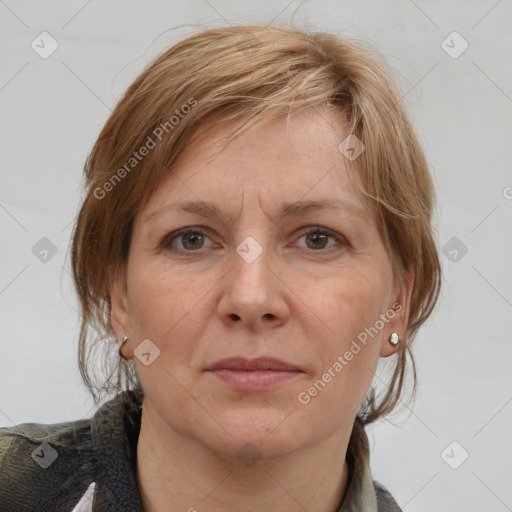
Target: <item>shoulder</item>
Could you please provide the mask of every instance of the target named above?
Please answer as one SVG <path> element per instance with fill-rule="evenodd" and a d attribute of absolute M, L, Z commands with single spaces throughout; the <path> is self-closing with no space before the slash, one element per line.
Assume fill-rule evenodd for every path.
<path fill-rule="evenodd" d="M 377 506 L 378 512 L 402 512 L 402 510 L 397 503 L 387 488 L 377 481 L 373 480 L 374 487 L 377 500 Z"/>
<path fill-rule="evenodd" d="M 95 465 L 91 443 L 91 420 L 81 420 L 80 421 L 51 424 L 25 423 L 9 428 L 0 428 L 0 502 L 4 510 L 15 510 L 20 512 L 34 510 L 42 511 L 65 510 L 69 507 L 69 503 L 77 503 L 93 479 Z"/>

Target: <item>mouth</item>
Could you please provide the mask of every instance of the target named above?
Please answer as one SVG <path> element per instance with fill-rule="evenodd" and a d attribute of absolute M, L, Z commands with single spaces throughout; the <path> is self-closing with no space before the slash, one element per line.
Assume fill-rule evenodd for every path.
<path fill-rule="evenodd" d="M 211 373 L 225 384 L 239 391 L 253 391 L 270 389 L 299 376 L 304 372 L 294 365 L 278 359 L 263 357 L 250 360 L 239 357 L 235 357 L 219 361 L 213 364 L 207 371 Z"/>

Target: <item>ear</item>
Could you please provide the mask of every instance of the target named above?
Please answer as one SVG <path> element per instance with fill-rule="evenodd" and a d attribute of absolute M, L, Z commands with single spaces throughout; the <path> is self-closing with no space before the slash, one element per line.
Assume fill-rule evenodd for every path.
<path fill-rule="evenodd" d="M 409 324 L 410 306 L 413 288 L 414 288 L 414 273 L 408 272 L 405 277 L 396 287 L 394 295 L 394 299 L 386 315 L 390 319 L 383 331 L 383 335 L 380 354 L 381 357 L 388 357 L 396 352 L 404 341 Z M 389 341 L 389 337 L 394 331 L 399 335 L 400 341 L 398 345 L 392 345 Z"/>
<path fill-rule="evenodd" d="M 115 333 L 120 343 L 125 335 L 128 336 L 129 340 L 120 348 L 125 359 L 129 359 L 133 358 L 133 352 L 130 341 L 130 334 L 132 333 L 132 321 L 130 312 L 126 281 L 123 271 L 120 271 L 115 279 L 110 286 L 109 290 L 111 309 L 111 323 Z"/>

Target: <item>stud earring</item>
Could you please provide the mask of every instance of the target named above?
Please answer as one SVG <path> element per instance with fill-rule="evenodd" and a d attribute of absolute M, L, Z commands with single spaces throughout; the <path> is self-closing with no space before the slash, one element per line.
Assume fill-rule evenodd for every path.
<path fill-rule="evenodd" d="M 400 341 L 399 335 L 395 332 L 393 332 L 389 337 L 389 341 L 392 345 L 396 346 Z"/>

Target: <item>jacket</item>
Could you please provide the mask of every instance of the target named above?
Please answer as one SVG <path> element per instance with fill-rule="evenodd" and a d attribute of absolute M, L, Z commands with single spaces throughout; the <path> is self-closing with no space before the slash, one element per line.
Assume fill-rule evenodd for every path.
<path fill-rule="evenodd" d="M 0 512 L 144 512 L 137 482 L 136 456 L 142 409 L 139 396 L 133 391 L 123 391 L 100 407 L 92 418 L 53 424 L 25 423 L 9 428 L 0 428 Z M 349 468 L 349 481 L 346 494 L 337 512 L 402 512 L 396 502 L 384 486 L 372 480 L 369 463 L 369 451 L 358 447 L 363 446 L 354 439 L 354 431 L 347 450 L 347 461 Z"/>

